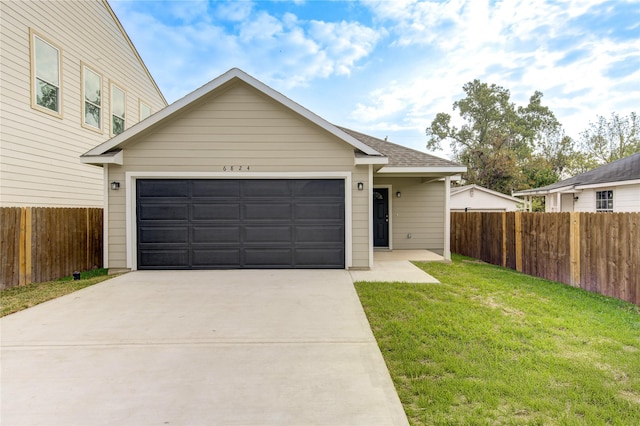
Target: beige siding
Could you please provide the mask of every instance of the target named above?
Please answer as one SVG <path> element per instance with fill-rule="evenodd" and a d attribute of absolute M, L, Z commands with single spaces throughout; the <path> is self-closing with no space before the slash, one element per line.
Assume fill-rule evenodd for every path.
<path fill-rule="evenodd" d="M 125 166 L 109 165 L 109 181 L 121 181 L 120 191 L 109 191 L 109 268 L 126 268 L 126 263 L 125 206 L 127 187 L 126 173 L 161 172 L 170 177 L 172 173 L 190 173 L 201 177 L 212 176 L 254 177 L 264 173 L 288 173 L 304 175 L 311 173 L 351 173 L 352 183 L 351 191 L 353 198 L 352 220 L 353 266 L 368 267 L 368 191 L 357 191 L 357 182 L 368 182 L 368 166 L 354 166 L 354 148 L 263 94 L 242 83 L 237 83 L 220 93 L 210 95 L 204 100 L 160 127 L 128 143 L 124 152 Z"/>
<path fill-rule="evenodd" d="M 56 2 L 52 1 L 31 2 L 27 1 L 0 2 L 0 36 L 2 40 L 0 78 L 0 198 L 0 206 L 103 206 L 103 174 L 101 168 L 80 163 L 79 156 L 109 138 L 109 108 L 108 83 L 111 78 L 127 91 L 127 128 L 138 121 L 138 103 L 141 98 L 156 112 L 165 106 L 163 99 L 109 12 L 102 0 Z M 30 29 L 53 43 L 61 49 L 61 97 L 62 119 L 31 108 L 30 55 Z M 102 133 L 82 127 L 81 62 L 102 75 Z"/>
<path fill-rule="evenodd" d="M 427 249 L 442 252 L 444 248 L 444 195 L 445 191 L 444 182 L 422 183 L 422 178 L 393 178 L 375 177 L 374 186 L 392 185 L 389 193 L 391 213 L 392 246 L 393 250 L 414 249 Z M 397 191 L 401 191 L 401 198 L 395 196 Z"/>

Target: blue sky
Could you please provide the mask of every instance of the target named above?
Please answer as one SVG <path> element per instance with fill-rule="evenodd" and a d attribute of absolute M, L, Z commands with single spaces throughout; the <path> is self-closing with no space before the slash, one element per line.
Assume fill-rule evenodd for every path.
<path fill-rule="evenodd" d="M 233 67 L 241 69 L 331 122 L 423 151 L 427 140 L 424 131 L 438 112 L 452 112 L 452 103 L 463 96 L 462 85 L 474 79 L 508 88 L 516 105 L 525 105 L 536 89 L 544 93 L 543 103 L 550 107 L 564 127 L 566 134 L 575 139 L 600 115 L 608 117 L 614 112 L 623 115 L 640 111 L 640 1 L 551 0 L 351 1 L 216 1 L 208 0 L 152 1 L 109 0 L 112 7 L 170 104 Z M 436 155 L 449 156 L 448 148 Z"/>

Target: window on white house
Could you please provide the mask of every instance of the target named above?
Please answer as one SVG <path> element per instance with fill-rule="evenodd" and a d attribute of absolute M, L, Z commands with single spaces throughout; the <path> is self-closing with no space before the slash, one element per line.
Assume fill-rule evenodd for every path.
<path fill-rule="evenodd" d="M 55 46 L 34 33 L 32 33 L 32 68 L 33 72 L 32 89 L 32 105 L 42 108 L 59 115 L 61 111 L 60 107 L 61 91 L 60 77 L 61 73 L 60 68 L 60 49 Z"/>
<path fill-rule="evenodd" d="M 116 85 L 112 84 L 111 87 L 111 132 L 113 136 L 120 134 L 125 130 L 126 120 L 125 121 L 126 101 L 126 93 Z"/>
<path fill-rule="evenodd" d="M 596 191 L 596 211 L 601 212 L 613 212 L 613 190 L 608 190 L 604 191 Z"/>
<path fill-rule="evenodd" d="M 101 113 L 102 111 L 101 95 L 102 89 L 102 77 L 85 65 L 82 67 L 84 84 L 83 83 L 84 112 L 84 124 L 85 124 L 95 129 L 101 129 L 102 117 Z"/>
<path fill-rule="evenodd" d="M 139 120 L 141 121 L 145 119 L 151 115 L 151 107 L 143 102 L 141 101 L 140 100 L 139 107 Z"/>

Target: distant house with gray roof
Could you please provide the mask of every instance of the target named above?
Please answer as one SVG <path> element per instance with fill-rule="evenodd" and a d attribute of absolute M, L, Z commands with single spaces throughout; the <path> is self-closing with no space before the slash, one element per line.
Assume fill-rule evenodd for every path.
<path fill-rule="evenodd" d="M 640 152 L 630 156 L 602 166 L 585 173 L 564 180 L 544 187 L 536 188 L 515 192 L 513 196 L 524 196 L 528 206 L 533 196 L 545 196 L 545 212 L 640 212 Z"/>

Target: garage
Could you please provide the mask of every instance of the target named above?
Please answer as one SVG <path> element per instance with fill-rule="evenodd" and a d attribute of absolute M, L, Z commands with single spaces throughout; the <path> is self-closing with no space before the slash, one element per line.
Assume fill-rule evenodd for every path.
<path fill-rule="evenodd" d="M 220 269 L 261 268 L 345 268 L 345 185 L 343 179 L 136 179 L 137 269 Z"/>

